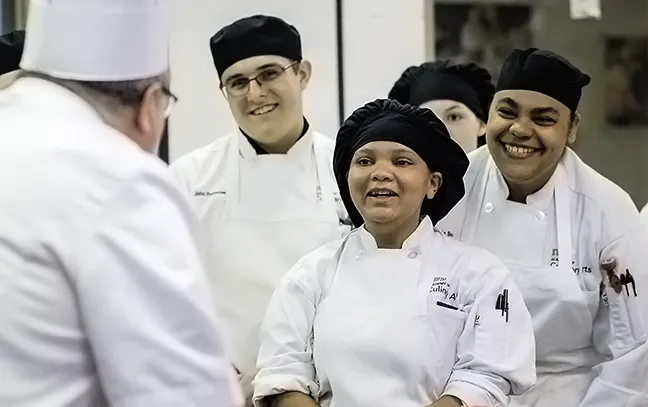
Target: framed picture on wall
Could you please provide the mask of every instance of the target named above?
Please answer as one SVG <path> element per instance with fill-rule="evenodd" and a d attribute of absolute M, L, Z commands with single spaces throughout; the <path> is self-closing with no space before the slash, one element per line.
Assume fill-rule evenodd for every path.
<path fill-rule="evenodd" d="M 608 125 L 619 127 L 644 126 L 648 125 L 648 37 L 607 36 L 604 41 L 605 53 L 605 112 Z"/>
<path fill-rule="evenodd" d="M 530 2 L 522 0 L 495 1 L 465 0 L 434 0 L 434 9 L 435 59 L 442 59 L 448 58 L 462 62 L 476 62 L 488 69 L 495 79 L 503 61 L 514 48 L 525 48 L 533 45 L 533 38 L 531 26 L 533 15 L 533 9 Z"/>

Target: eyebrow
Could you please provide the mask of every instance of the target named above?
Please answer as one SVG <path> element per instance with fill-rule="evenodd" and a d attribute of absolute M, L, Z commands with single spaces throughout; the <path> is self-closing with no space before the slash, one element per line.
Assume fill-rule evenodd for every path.
<path fill-rule="evenodd" d="M 549 106 L 542 106 L 540 107 L 536 107 L 531 110 L 531 113 L 536 114 L 553 114 L 560 115 L 557 109 L 553 107 Z M 510 97 L 506 97 L 498 101 L 498 104 L 504 103 L 516 109 L 520 109 L 520 104 Z"/>
<path fill-rule="evenodd" d="M 407 154 L 411 155 L 416 153 L 410 150 L 400 148 L 391 151 L 392 154 Z M 368 148 L 362 148 L 355 152 L 357 153 L 354 154 L 373 154 L 376 152 L 372 149 Z"/>
<path fill-rule="evenodd" d="M 444 110 L 444 113 L 447 113 L 453 110 L 457 109 L 461 107 L 459 104 L 454 104 L 456 105 L 453 105 Z"/>
<path fill-rule="evenodd" d="M 259 66 L 255 70 L 255 72 L 259 72 L 269 68 L 280 67 L 280 65 L 276 63 L 270 63 Z M 228 81 L 234 79 L 242 78 L 246 78 L 246 76 L 245 75 L 241 73 L 237 73 L 225 79 L 225 81 Z"/>

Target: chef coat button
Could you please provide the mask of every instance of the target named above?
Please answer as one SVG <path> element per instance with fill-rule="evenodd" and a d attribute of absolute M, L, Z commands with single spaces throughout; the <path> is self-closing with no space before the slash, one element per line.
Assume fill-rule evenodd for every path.
<path fill-rule="evenodd" d="M 356 260 L 360 260 L 363 257 L 364 253 L 361 249 L 357 254 L 356 256 Z"/>
<path fill-rule="evenodd" d="M 415 251 L 412 251 L 408 253 L 408 258 L 413 259 L 415 259 L 418 255 L 419 254 Z"/>
<path fill-rule="evenodd" d="M 537 213 L 536 211 L 535 218 L 538 220 L 543 220 L 545 219 L 545 215 L 544 212 L 540 211 L 539 211 Z"/>
<path fill-rule="evenodd" d="M 484 211 L 487 213 L 489 213 L 493 211 L 493 204 L 491 202 L 487 202 L 484 206 Z"/>

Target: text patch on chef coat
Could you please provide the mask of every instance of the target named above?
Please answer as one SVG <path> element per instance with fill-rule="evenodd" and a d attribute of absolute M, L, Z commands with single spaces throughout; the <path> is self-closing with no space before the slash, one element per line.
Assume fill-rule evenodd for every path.
<path fill-rule="evenodd" d="M 458 300 L 458 293 L 452 290 L 447 277 L 443 276 L 438 276 L 434 278 L 430 288 L 427 303 L 428 312 L 432 312 L 435 308 L 441 308 L 462 313 L 464 312 L 459 305 Z"/>
<path fill-rule="evenodd" d="M 434 277 L 430 290 L 430 293 L 442 293 L 444 296 L 444 298 L 448 296 L 448 291 L 450 287 L 447 277 L 442 276 L 441 276 Z"/>

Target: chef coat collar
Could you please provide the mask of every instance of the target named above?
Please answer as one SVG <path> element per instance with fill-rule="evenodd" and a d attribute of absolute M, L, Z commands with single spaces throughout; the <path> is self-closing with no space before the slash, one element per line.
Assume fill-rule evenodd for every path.
<path fill-rule="evenodd" d="M 298 164 L 307 164 L 310 162 L 313 143 L 313 137 L 311 129 L 309 127 L 306 131 L 288 151 L 285 155 L 288 159 L 294 161 Z M 249 141 L 248 137 L 243 132 L 239 132 L 238 142 L 241 155 L 244 159 L 249 160 L 255 159 L 261 157 L 277 156 L 277 154 L 258 154 L 253 145 Z"/>
<path fill-rule="evenodd" d="M 528 195 L 526 199 L 526 204 L 539 209 L 545 209 L 551 205 L 553 201 L 554 192 L 554 188 L 556 185 L 557 173 L 555 170 L 548 182 L 539 190 L 534 193 Z M 494 181 L 493 185 L 495 186 L 503 199 L 507 199 L 510 192 L 505 180 L 501 172 L 497 167 L 491 157 L 490 159 L 490 176 Z"/>
<path fill-rule="evenodd" d="M 415 230 L 403 243 L 401 250 L 414 251 L 421 252 L 421 247 L 429 247 L 428 243 L 423 241 L 430 235 L 430 233 L 434 234 L 434 228 L 429 217 L 425 216 Z M 358 234 L 362 248 L 367 251 L 372 251 L 383 250 L 378 248 L 375 238 L 367 231 L 364 225 L 358 229 Z"/>
<path fill-rule="evenodd" d="M 240 132 L 243 133 L 249 142 L 255 150 L 256 154 L 259 155 L 270 154 L 257 142 L 248 135 L 241 129 L 239 128 Z M 310 126 L 305 117 L 303 120 L 303 129 L 301 134 L 298 139 L 298 140 L 302 138 L 307 132 L 308 131 Z"/>

